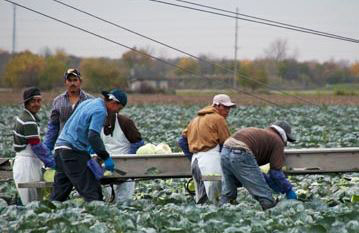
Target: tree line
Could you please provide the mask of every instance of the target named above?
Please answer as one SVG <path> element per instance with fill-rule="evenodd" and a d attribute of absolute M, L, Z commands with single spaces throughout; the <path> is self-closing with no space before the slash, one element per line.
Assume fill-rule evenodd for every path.
<path fill-rule="evenodd" d="M 12 55 L 5 51 L 0 51 L 0 83 L 3 88 L 22 88 L 30 86 L 37 86 L 44 90 L 49 90 L 63 86 L 63 72 L 70 67 L 75 67 L 79 69 L 83 77 L 83 86 L 86 90 L 96 92 L 116 86 L 128 90 L 131 80 L 141 79 L 162 80 L 177 80 L 188 80 L 189 83 L 200 82 L 204 80 L 227 80 L 234 77 L 233 70 L 236 65 L 238 69 L 237 82 L 240 87 L 256 90 L 268 85 L 274 87 L 288 89 L 305 89 L 321 87 L 327 84 L 352 83 L 359 81 L 359 61 L 355 63 L 327 61 L 322 63 L 315 61 L 298 62 L 294 57 L 288 56 L 276 46 L 280 47 L 282 45 L 273 45 L 271 50 L 267 51 L 267 56 L 252 60 L 240 60 L 236 62 L 230 59 L 218 59 L 200 55 L 200 62 L 192 58 L 182 57 L 172 59 L 160 58 L 177 66 L 170 66 L 143 54 L 152 54 L 148 49 L 138 49 L 141 54 L 131 50 L 124 53 L 119 59 L 99 58 L 82 58 L 69 55 L 63 50 L 58 50 L 53 53 L 49 51 L 41 55 L 26 51 L 20 52 Z"/>

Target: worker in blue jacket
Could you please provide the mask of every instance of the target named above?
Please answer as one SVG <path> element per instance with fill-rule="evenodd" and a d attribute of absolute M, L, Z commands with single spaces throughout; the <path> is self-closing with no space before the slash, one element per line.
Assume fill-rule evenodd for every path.
<path fill-rule="evenodd" d="M 65 201 L 74 187 L 78 192 L 86 201 L 101 200 L 103 199 L 100 182 L 92 166 L 87 165 L 92 161 L 88 151 L 92 148 L 96 155 L 104 161 L 105 169 L 114 171 L 115 166 L 101 138 L 101 132 L 108 114 L 119 112 L 126 104 L 127 100 L 126 94 L 121 89 L 115 89 L 110 92 L 103 92 L 104 98 L 89 99 L 81 102 L 71 116 L 66 122 L 62 131 L 55 144 L 55 151 L 56 171 L 51 199 L 58 201 Z"/>

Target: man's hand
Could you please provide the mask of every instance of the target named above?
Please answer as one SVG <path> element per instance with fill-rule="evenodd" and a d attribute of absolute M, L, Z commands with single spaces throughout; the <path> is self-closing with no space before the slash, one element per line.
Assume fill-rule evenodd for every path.
<path fill-rule="evenodd" d="M 53 159 L 51 160 L 47 163 L 45 163 L 45 167 L 46 167 L 56 170 L 56 165 L 54 160 Z"/>
<path fill-rule="evenodd" d="M 111 157 L 107 158 L 104 162 L 105 166 L 105 169 L 110 171 L 113 172 L 115 167 L 115 166 Z"/>

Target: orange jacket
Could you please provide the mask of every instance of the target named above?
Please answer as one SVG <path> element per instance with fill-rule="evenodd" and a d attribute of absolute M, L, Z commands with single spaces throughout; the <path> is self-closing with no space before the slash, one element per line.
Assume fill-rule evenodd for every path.
<path fill-rule="evenodd" d="M 212 106 L 207 106 L 199 111 L 196 116 L 188 125 L 183 131 L 182 134 L 183 136 L 187 137 L 190 151 L 193 153 L 207 151 L 213 148 L 219 144 L 223 144 L 224 142 L 230 135 L 227 123 L 225 118 L 218 113 L 216 109 Z"/>

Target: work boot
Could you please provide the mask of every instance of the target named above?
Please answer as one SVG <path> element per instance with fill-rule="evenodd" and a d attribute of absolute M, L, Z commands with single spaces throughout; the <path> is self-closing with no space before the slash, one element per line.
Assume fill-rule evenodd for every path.
<path fill-rule="evenodd" d="M 266 199 L 262 199 L 260 200 L 259 201 L 259 202 L 261 206 L 264 211 L 268 209 L 273 208 L 278 202 L 278 200 L 270 200 Z"/>

